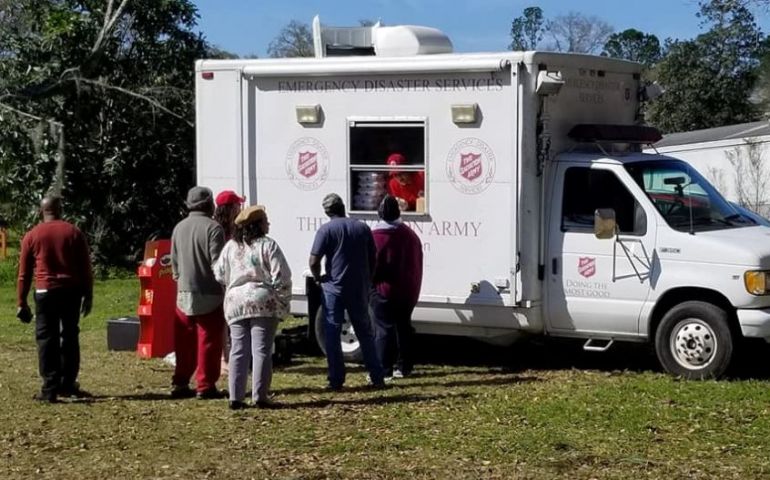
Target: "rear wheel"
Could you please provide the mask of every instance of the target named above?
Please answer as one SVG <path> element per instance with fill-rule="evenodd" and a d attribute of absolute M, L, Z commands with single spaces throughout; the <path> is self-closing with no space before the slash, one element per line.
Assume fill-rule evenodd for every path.
<path fill-rule="evenodd" d="M 728 324 L 728 315 L 722 308 L 706 302 L 690 301 L 677 305 L 664 315 L 655 335 L 655 347 L 658 359 L 665 370 L 669 373 L 689 379 L 720 378 L 728 368 L 733 356 L 734 339 Z"/>
<path fill-rule="evenodd" d="M 340 338 L 344 361 L 352 363 L 361 363 L 363 359 L 359 341 L 356 336 L 352 325 L 349 320 L 347 313 L 345 315 L 345 321 L 342 326 Z M 325 321 L 323 308 L 319 308 L 317 312 L 314 324 L 315 335 L 317 344 L 325 356 L 326 355 L 325 336 Z"/>

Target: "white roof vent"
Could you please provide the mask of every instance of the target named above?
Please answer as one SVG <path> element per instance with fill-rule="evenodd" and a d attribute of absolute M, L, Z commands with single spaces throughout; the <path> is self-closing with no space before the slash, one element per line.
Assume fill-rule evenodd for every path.
<path fill-rule="evenodd" d="M 378 27 L 373 30 L 375 52 L 377 56 L 404 56 L 445 53 L 450 53 L 454 50 L 451 41 L 444 33 L 437 29 L 428 27 L 406 25 L 404 26 Z"/>
<path fill-rule="evenodd" d="M 393 57 L 443 53 L 451 53 L 453 49 L 451 41 L 443 32 L 434 28 L 418 26 L 383 26 L 378 22 L 372 26 L 360 27 L 329 27 L 321 25 L 319 16 L 315 16 L 312 23 L 315 52 L 315 57 L 372 55 Z"/>

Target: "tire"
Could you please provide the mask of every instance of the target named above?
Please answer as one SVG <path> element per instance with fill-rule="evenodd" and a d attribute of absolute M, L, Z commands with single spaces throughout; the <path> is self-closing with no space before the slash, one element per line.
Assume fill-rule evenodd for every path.
<path fill-rule="evenodd" d="M 668 373 L 688 379 L 716 379 L 724 375 L 732 360 L 735 340 L 728 324 L 728 316 L 726 311 L 719 307 L 710 303 L 698 301 L 688 301 L 675 306 L 665 314 L 655 334 L 655 349 L 659 362 Z"/>
<path fill-rule="evenodd" d="M 342 345 L 343 358 L 345 362 L 354 363 L 363 363 L 363 356 L 359 343 L 352 326 L 349 321 L 347 313 L 346 312 L 340 340 Z M 326 355 L 325 338 L 325 331 L 324 327 L 325 323 L 323 308 L 321 306 L 317 311 L 314 323 L 314 327 L 316 343 L 323 354 Z"/>

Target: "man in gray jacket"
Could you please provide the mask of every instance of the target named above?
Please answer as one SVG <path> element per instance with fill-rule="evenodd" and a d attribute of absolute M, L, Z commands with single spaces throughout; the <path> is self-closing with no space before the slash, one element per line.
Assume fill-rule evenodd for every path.
<path fill-rule="evenodd" d="M 211 190 L 204 187 L 194 187 L 188 192 L 186 204 L 190 215 L 176 225 L 172 234 L 171 261 L 173 276 L 177 283 L 177 295 L 174 334 L 176 365 L 172 381 L 172 398 L 188 398 L 196 395 L 200 399 L 224 398 L 224 393 L 215 388 L 221 372 L 220 360 L 222 355 L 224 323 L 223 303 L 224 293 L 211 268 L 224 246 L 224 232 L 219 223 L 213 220 L 214 204 Z M 192 374 L 196 372 L 196 392 L 189 388 L 189 384 Z"/>

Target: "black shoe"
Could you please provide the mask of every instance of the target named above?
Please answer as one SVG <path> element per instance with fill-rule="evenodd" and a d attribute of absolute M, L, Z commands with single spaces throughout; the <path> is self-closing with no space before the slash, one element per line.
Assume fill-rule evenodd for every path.
<path fill-rule="evenodd" d="M 39 402 L 44 403 L 60 403 L 56 395 L 45 394 L 41 392 L 38 392 L 33 395 L 32 399 Z"/>
<path fill-rule="evenodd" d="M 219 390 L 215 388 L 211 388 L 209 389 L 197 392 L 196 398 L 200 400 L 221 399 L 225 398 L 229 396 L 228 392 L 224 390 Z"/>
<path fill-rule="evenodd" d="M 336 385 L 328 384 L 323 388 L 327 391 L 334 392 L 339 392 L 343 390 L 343 385 Z"/>
<path fill-rule="evenodd" d="M 274 400 L 266 399 L 268 400 L 257 401 L 255 404 L 256 407 L 260 409 L 278 409 L 282 408 L 282 404 L 272 401 Z"/>
<path fill-rule="evenodd" d="M 184 386 L 174 386 L 171 391 L 170 395 L 172 399 L 183 399 L 192 398 L 196 396 L 195 391 L 191 389 L 186 385 Z"/>
<path fill-rule="evenodd" d="M 229 401 L 229 409 L 232 410 L 239 410 L 247 408 L 247 404 L 241 401 Z"/>
<path fill-rule="evenodd" d="M 58 391 L 58 395 L 62 397 L 68 397 L 80 399 L 89 398 L 93 398 L 92 394 L 80 388 L 79 384 L 75 383 L 74 385 L 67 387 L 61 387 Z"/>

